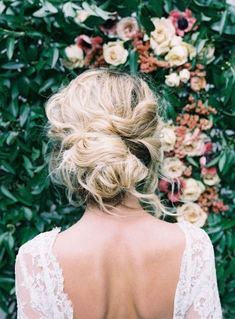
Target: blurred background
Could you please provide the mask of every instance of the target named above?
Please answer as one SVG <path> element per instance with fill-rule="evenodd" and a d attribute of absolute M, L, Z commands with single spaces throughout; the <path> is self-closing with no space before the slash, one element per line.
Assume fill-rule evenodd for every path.
<path fill-rule="evenodd" d="M 164 0 L 69 1 L 1 0 L 0 5 L 0 146 L 0 318 L 16 318 L 16 308 L 14 282 L 14 262 L 19 246 L 39 233 L 57 226 L 67 227 L 77 221 L 83 215 L 84 207 L 71 207 L 67 202 L 64 189 L 56 188 L 49 182 L 47 166 L 49 147 L 44 129 L 46 122 L 44 107 L 46 100 L 57 90 L 87 68 L 102 66 L 144 75 L 160 98 L 161 115 L 165 121 L 162 139 L 165 157 L 161 168 L 162 174 L 176 182 L 172 185 L 163 179 L 159 181 L 159 195 L 166 205 L 176 207 L 185 219 L 206 230 L 214 245 L 218 283 L 224 318 L 235 319 L 235 233 L 234 196 L 235 172 L 234 168 L 235 86 L 235 4 L 234 0 L 184 0 L 180 1 Z M 183 206 L 181 200 L 188 201 Z M 176 221 L 168 217 L 169 222 Z"/>

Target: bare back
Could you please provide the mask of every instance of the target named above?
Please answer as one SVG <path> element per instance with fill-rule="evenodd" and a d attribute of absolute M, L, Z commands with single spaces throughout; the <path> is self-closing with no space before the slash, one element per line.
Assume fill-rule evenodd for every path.
<path fill-rule="evenodd" d="M 159 220 L 149 215 L 144 217 L 124 219 L 106 218 L 97 217 L 93 215 L 84 217 L 77 223 L 57 236 L 53 249 L 63 271 L 64 279 L 64 290 L 72 301 L 74 313 L 74 319 L 99 319 L 104 318 L 113 319 L 144 318 L 153 319 L 157 318 L 172 319 L 174 307 L 174 299 L 180 271 L 181 261 L 185 246 L 185 236 L 178 225 Z"/>

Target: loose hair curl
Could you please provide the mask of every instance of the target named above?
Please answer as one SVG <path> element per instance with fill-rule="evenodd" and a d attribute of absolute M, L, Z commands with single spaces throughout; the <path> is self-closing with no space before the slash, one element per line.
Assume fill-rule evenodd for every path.
<path fill-rule="evenodd" d="M 133 76 L 123 72 L 119 72 L 104 68 L 87 70 L 78 76 L 57 93 L 50 97 L 45 108 L 48 120 L 47 129 L 48 136 L 52 144 L 52 149 L 49 162 L 49 174 L 53 183 L 65 186 L 68 199 L 71 204 L 77 206 L 82 202 L 97 204 L 104 212 L 111 213 L 106 207 L 114 207 L 121 202 L 128 192 L 138 198 L 141 203 L 149 204 L 153 209 L 153 215 L 160 217 L 163 212 L 170 215 L 165 209 L 155 192 L 158 184 L 158 170 L 163 157 L 158 129 L 161 119 L 158 113 L 158 100 L 146 81 L 139 76 Z M 140 185 L 144 188 L 141 192 L 137 189 Z"/>

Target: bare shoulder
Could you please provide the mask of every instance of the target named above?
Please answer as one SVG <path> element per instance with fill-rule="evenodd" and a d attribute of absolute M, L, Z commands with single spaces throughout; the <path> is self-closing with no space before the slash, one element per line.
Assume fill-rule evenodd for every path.
<path fill-rule="evenodd" d="M 156 225 L 156 229 L 160 236 L 166 240 L 166 244 L 168 243 L 169 245 L 173 247 L 176 246 L 184 246 L 186 243 L 186 238 L 185 233 L 182 228 L 183 227 L 180 227 L 179 223 L 175 222 L 174 223 L 165 221 L 163 220 L 158 219 L 155 221 Z"/>

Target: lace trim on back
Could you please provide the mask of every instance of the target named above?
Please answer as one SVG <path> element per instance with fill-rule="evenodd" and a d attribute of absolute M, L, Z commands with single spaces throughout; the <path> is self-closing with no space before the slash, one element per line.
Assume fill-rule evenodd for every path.
<path fill-rule="evenodd" d="M 174 319 L 185 318 L 206 319 L 222 319 L 222 310 L 219 297 L 216 273 L 214 251 L 213 246 L 207 233 L 202 229 L 186 221 L 179 223 L 178 224 L 185 233 L 187 245 L 182 261 L 181 271 L 176 293 L 175 304 Z"/>
<path fill-rule="evenodd" d="M 57 259 L 52 250 L 53 246 L 54 243 L 57 236 L 61 229 L 62 228 L 54 228 L 52 231 L 54 232 L 54 236 L 52 236 L 52 240 L 50 244 L 49 255 L 51 268 L 47 268 L 51 270 L 49 276 L 50 274 L 50 279 L 53 284 L 52 291 L 55 301 L 56 306 L 57 304 L 57 309 L 58 315 L 62 316 L 57 318 L 61 318 L 72 319 L 73 317 L 73 306 L 71 301 L 67 293 L 64 292 L 64 280 L 63 271 Z M 44 244 L 47 245 L 46 241 Z M 46 250 L 46 245 L 45 247 L 45 252 Z"/>
<path fill-rule="evenodd" d="M 62 269 L 52 251 L 52 248 L 57 235 L 60 231 L 60 228 L 56 227 L 50 231 L 39 234 L 33 239 L 21 246 L 17 256 L 16 265 L 18 269 L 18 273 L 22 273 L 22 279 L 17 280 L 16 290 L 18 313 L 18 318 L 22 319 L 31 317 L 26 315 L 30 312 L 31 316 L 36 314 L 37 318 L 44 319 L 54 318 L 59 319 L 73 319 L 73 310 L 72 303 L 68 296 L 64 291 L 64 279 Z M 27 298 L 25 302 L 21 302 L 19 295 L 20 290 L 23 291 L 27 291 Z M 31 311 L 32 308 L 36 311 Z"/>
<path fill-rule="evenodd" d="M 177 223 L 183 232 L 185 236 L 186 243 L 185 244 L 185 248 L 182 256 L 180 269 L 180 273 L 178 282 L 175 294 L 174 307 L 174 312 L 173 319 L 182 318 L 183 318 L 189 301 L 189 295 L 190 287 L 189 282 L 188 269 L 190 269 L 190 249 L 191 243 L 190 238 L 188 235 L 187 227 L 187 223 L 186 221 L 182 221 Z"/>

